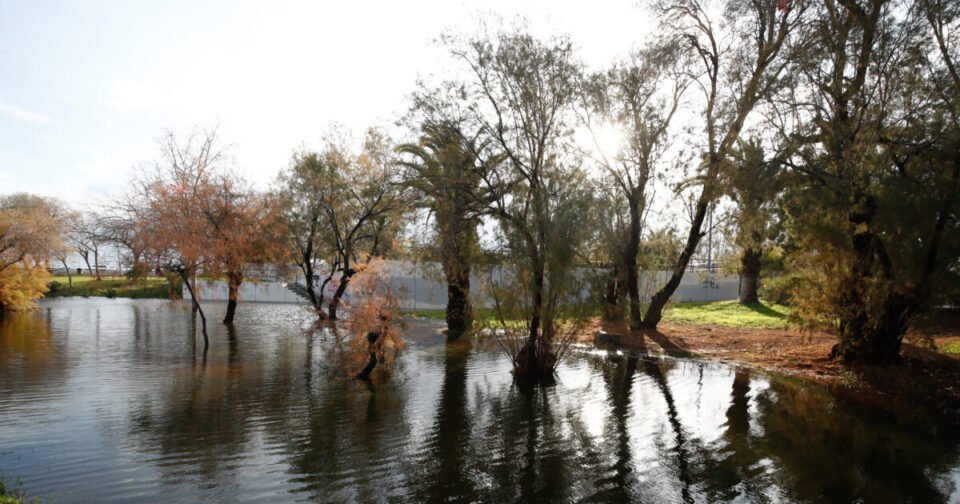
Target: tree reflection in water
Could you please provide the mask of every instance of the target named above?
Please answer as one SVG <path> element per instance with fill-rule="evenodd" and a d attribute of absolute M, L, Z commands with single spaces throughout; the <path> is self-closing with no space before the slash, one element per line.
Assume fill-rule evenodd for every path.
<path fill-rule="evenodd" d="M 960 496 L 954 485 L 960 473 L 957 426 L 935 422 L 921 415 L 891 415 L 839 400 L 817 385 L 714 364 L 583 348 L 560 367 L 555 385 L 537 386 L 512 381 L 509 361 L 496 351 L 465 344 L 446 345 L 432 326 L 421 327 L 390 380 L 372 385 L 334 378 L 327 367 L 335 329 L 306 335 L 286 309 L 253 305 L 241 311 L 234 327 L 216 326 L 206 358 L 197 349 L 190 312 L 160 304 L 58 303 L 50 311 L 6 317 L 0 327 L 0 435 L 8 455 L 0 456 L 0 473 L 22 476 L 28 493 L 61 492 L 64 502 L 105 500 L 130 501 L 155 500 L 481 502 L 552 501 L 625 502 L 757 502 L 878 501 L 947 502 Z M 57 445 L 45 449 L 50 433 L 56 433 Z"/>

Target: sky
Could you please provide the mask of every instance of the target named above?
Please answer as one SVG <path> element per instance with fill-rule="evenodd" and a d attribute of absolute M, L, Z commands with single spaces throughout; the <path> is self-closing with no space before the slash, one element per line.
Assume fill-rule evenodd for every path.
<path fill-rule="evenodd" d="M 599 68 L 643 42 L 652 26 L 635 0 L 584 1 L 492 0 L 481 3 L 457 1 L 328 2 L 92 1 L 0 1 L 0 194 L 27 192 L 59 198 L 76 207 L 92 205 L 123 189 L 134 168 L 157 159 L 157 139 L 167 129 L 182 133 L 216 124 L 238 170 L 258 187 L 265 190 L 298 147 L 316 144 L 331 124 L 338 123 L 359 133 L 368 126 L 390 127 L 405 110 L 418 77 L 430 80 L 454 71 L 455 66 L 435 40 L 446 31 L 474 32 L 480 19 L 525 17 L 535 34 L 569 33 L 587 65 Z"/>

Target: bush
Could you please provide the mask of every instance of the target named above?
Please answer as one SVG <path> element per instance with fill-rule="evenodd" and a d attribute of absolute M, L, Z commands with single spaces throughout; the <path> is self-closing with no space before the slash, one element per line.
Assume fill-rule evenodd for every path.
<path fill-rule="evenodd" d="M 125 272 L 125 276 L 132 281 L 136 281 L 137 280 L 145 277 L 148 273 L 148 266 L 144 263 L 135 263 L 132 268 Z"/>
<path fill-rule="evenodd" d="M 783 305 L 791 305 L 802 280 L 802 275 L 798 274 L 787 274 L 773 277 L 763 278 L 759 290 L 759 296 L 766 301 L 771 303 Z"/>

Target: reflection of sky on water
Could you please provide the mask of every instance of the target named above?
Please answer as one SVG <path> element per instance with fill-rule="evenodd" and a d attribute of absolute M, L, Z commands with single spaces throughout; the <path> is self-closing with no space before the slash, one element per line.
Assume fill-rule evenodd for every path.
<path fill-rule="evenodd" d="M 212 349 L 205 357 L 191 335 L 194 328 L 189 311 L 160 301 L 70 299 L 45 302 L 39 312 L 7 316 L 0 327 L 0 474 L 21 477 L 28 492 L 66 502 L 216 501 L 456 501 L 585 500 L 598 502 L 841 501 L 898 497 L 923 503 L 956 500 L 960 471 L 957 428 L 923 421 L 922 416 L 899 418 L 836 403 L 818 387 L 716 364 L 579 347 L 560 368 L 555 386 L 538 387 L 513 384 L 508 358 L 484 346 L 444 345 L 432 322 L 416 322 L 411 329 L 410 346 L 390 380 L 374 387 L 333 378 L 324 372 L 330 338 L 303 333 L 310 314 L 294 305 L 241 305 L 233 339 L 221 324 L 211 324 Z"/>

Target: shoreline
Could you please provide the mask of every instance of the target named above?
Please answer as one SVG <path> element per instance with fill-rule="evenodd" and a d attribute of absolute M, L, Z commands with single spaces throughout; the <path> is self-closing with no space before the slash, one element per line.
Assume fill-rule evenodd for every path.
<path fill-rule="evenodd" d="M 770 329 L 675 322 L 663 323 L 657 331 L 626 331 L 623 325 L 592 323 L 577 338 L 578 342 L 591 344 L 599 348 L 634 350 L 649 354 L 691 358 L 737 366 L 809 380 L 827 386 L 833 393 L 901 412 L 919 406 L 939 416 L 960 421 L 960 355 L 952 355 L 932 349 L 960 344 L 960 320 L 935 320 L 919 324 L 908 332 L 904 339 L 901 363 L 887 366 L 844 365 L 829 358 L 831 348 L 837 341 L 836 336 L 825 332 L 804 332 L 794 329 Z"/>

